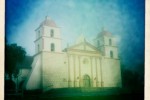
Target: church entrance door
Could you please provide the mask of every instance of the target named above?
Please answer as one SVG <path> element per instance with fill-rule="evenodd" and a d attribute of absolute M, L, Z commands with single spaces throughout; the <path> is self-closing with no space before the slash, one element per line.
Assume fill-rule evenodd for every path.
<path fill-rule="evenodd" d="M 90 87 L 90 77 L 88 75 L 84 75 L 83 80 L 83 87 Z"/>

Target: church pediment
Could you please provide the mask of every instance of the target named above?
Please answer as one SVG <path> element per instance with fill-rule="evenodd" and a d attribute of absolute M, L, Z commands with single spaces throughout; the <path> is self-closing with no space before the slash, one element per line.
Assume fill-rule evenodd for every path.
<path fill-rule="evenodd" d="M 78 50 L 83 51 L 88 51 L 95 52 L 99 52 L 99 50 L 95 47 L 89 43 L 87 42 L 83 42 L 78 44 L 77 44 L 68 48 L 68 50 L 75 50 L 80 51 Z"/>

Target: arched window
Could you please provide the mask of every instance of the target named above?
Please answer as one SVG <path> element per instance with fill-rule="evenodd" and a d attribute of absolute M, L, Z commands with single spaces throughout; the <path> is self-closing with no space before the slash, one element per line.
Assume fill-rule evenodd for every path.
<path fill-rule="evenodd" d="M 52 28 L 50 32 L 50 37 L 54 37 L 54 30 Z"/>
<path fill-rule="evenodd" d="M 112 41 L 113 40 L 109 39 L 109 45 L 112 45 Z"/>
<path fill-rule="evenodd" d="M 55 51 L 55 47 L 54 43 L 51 43 L 51 51 Z"/>
<path fill-rule="evenodd" d="M 113 58 L 113 51 L 110 51 L 110 57 Z"/>

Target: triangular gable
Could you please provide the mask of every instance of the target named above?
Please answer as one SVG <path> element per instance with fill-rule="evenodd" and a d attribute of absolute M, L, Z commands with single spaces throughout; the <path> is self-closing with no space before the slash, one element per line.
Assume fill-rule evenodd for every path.
<path fill-rule="evenodd" d="M 89 43 L 87 42 L 81 42 L 83 43 L 77 44 L 68 48 L 68 50 L 79 50 L 90 51 L 99 52 L 99 50 L 95 47 Z"/>

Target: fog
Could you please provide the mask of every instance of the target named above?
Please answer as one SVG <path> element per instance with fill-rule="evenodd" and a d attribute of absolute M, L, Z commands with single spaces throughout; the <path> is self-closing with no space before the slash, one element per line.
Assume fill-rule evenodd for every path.
<path fill-rule="evenodd" d="M 119 54 L 122 62 L 125 64 L 135 65 L 144 62 L 144 42 L 145 36 L 144 32 L 145 25 L 144 20 L 144 11 L 145 5 L 143 0 L 36 0 L 36 2 L 32 0 L 24 0 L 22 1 L 18 0 L 6 0 L 6 36 L 8 43 L 16 43 L 21 46 L 24 47 L 28 55 L 34 55 L 35 51 L 34 50 L 35 30 L 39 25 L 45 18 L 45 16 L 50 16 L 52 20 L 54 20 L 59 27 L 61 28 L 63 43 L 62 49 L 66 47 L 68 43 L 70 45 L 75 44 L 76 39 L 83 33 L 88 42 L 92 43 L 97 34 L 101 31 L 104 26 L 107 31 L 112 33 L 116 38 L 119 50 Z"/>

